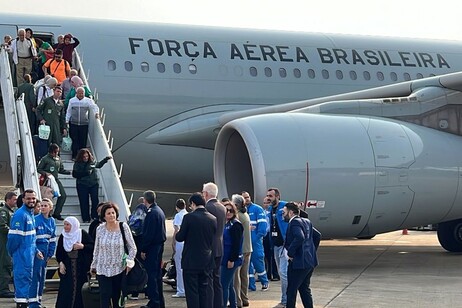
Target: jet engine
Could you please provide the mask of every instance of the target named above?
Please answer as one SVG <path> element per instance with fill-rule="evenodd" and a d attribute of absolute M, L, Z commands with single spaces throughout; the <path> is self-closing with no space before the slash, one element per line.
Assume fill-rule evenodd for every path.
<path fill-rule="evenodd" d="M 376 117 L 290 113 L 258 115 L 235 120 L 226 124 L 219 133 L 216 143 L 214 157 L 214 168 L 215 180 L 219 187 L 221 196 L 230 196 L 243 190 L 253 193 L 255 202 L 261 204 L 268 188 L 275 187 L 279 189 L 283 200 L 303 203 L 314 225 L 322 232 L 324 237 L 366 237 L 381 233 L 415 226 L 452 221 L 462 218 L 462 185 L 458 183 L 462 177 L 462 137 L 405 122 Z M 462 232 L 450 228 L 452 232 L 446 231 L 439 237 L 444 249 L 462 247 Z M 460 222 L 449 225 L 462 226 Z"/>

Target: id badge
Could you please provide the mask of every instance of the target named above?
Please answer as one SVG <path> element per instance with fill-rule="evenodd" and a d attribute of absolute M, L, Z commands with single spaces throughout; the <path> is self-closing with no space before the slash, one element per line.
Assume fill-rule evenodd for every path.
<path fill-rule="evenodd" d="M 277 237 L 278 236 L 278 232 L 272 232 L 272 237 Z"/>

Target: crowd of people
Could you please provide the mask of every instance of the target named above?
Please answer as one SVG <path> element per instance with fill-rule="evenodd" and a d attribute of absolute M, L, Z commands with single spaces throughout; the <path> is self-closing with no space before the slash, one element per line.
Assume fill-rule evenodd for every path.
<path fill-rule="evenodd" d="M 187 202 L 179 198 L 175 204 L 177 212 L 173 220 L 174 231 L 172 246 L 175 255 L 177 291 L 172 297 L 185 299 L 188 307 L 246 307 L 250 305 L 249 292 L 257 291 L 256 281 L 260 281 L 262 293 L 269 289 L 270 281 L 281 280 L 281 301 L 276 307 L 295 307 L 298 291 L 304 307 L 314 307 L 309 283 L 314 269 L 318 264 L 316 252 L 321 236 L 296 203 L 283 201 L 277 188 L 269 188 L 262 207 L 253 202 L 249 193 L 244 191 L 218 201 L 218 185 L 210 182 L 203 185 L 202 191 L 191 195 Z M 55 221 L 50 214 L 55 210 L 50 199 L 37 200 L 35 191 L 28 189 L 20 197 L 14 192 L 8 192 L 5 197 L 5 205 L 0 208 L 1 255 L 0 297 L 14 297 L 17 307 L 41 307 L 46 264 L 55 253 L 59 268 L 60 283 L 56 307 L 83 307 L 82 287 L 92 272 L 97 276 L 100 292 L 100 307 L 124 307 L 124 280 L 137 261 L 141 262 L 147 271 L 147 284 L 145 289 L 132 292 L 131 299 L 137 298 L 139 292 L 144 292 L 150 301 L 144 307 L 165 307 L 162 277 L 162 265 L 164 245 L 167 239 L 164 212 L 156 202 L 156 194 L 152 191 L 146 191 L 127 223 L 119 221 L 119 207 L 111 202 L 99 203 L 92 214 L 93 221 L 88 231 L 81 229 L 79 220 L 72 216 L 65 218 L 62 234 L 57 239 Z M 9 281 L 14 272 L 14 294 L 9 288 Z"/>

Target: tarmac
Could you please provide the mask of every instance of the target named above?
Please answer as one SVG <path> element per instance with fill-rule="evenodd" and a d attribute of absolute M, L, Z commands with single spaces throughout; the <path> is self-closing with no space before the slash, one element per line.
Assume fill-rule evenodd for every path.
<path fill-rule="evenodd" d="M 374 307 L 460 307 L 462 300 L 462 293 L 460 289 L 462 278 L 461 253 L 447 253 L 439 244 L 434 231 L 409 231 L 409 235 L 402 235 L 401 230 L 379 235 L 369 240 L 346 239 L 336 240 L 323 240 L 318 251 L 318 258 L 320 262 L 313 275 L 311 285 L 315 307 L 349 308 Z M 250 307 L 259 308 L 275 307 L 280 301 L 280 282 L 271 282 L 269 290 L 263 293 L 258 287 L 257 291 L 249 293 Z M 170 286 L 164 285 L 164 295 L 167 307 L 186 307 L 185 299 L 170 298 L 175 292 Z M 44 307 L 54 307 L 57 291 L 49 288 L 44 295 Z M 169 237 L 165 247 L 164 260 L 168 260 L 172 254 L 171 245 L 172 224 L 170 219 L 167 223 Z M 128 300 L 126 307 L 140 307 L 148 302 L 145 298 L 137 300 Z M 0 307 L 16 307 L 11 299 L 0 299 Z M 299 297 L 297 307 L 303 307 Z"/>

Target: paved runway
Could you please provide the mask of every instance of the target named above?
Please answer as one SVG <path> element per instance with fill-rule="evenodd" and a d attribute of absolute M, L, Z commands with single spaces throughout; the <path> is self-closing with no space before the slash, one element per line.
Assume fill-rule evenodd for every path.
<path fill-rule="evenodd" d="M 400 231 L 390 233 L 379 235 L 370 240 L 328 240 L 322 241 L 318 252 L 320 265 L 315 271 L 312 281 L 312 289 L 315 307 L 343 307 L 348 308 L 373 307 L 461 307 L 462 293 L 460 289 L 462 278 L 461 254 L 448 253 L 440 247 L 435 232 L 409 231 L 409 235 L 402 235 Z M 250 293 L 251 307 L 260 308 L 274 307 L 280 301 L 280 283 L 272 283 L 269 290 L 265 292 L 258 291 Z M 175 293 L 169 286 L 165 286 L 164 293 L 167 307 L 186 307 L 184 299 L 172 299 L 171 295 Z M 56 291 L 48 291 L 43 298 L 46 307 L 53 307 L 56 299 Z M 129 300 L 127 307 L 138 307 L 148 302 L 141 299 L 137 301 Z M 0 299 L 0 307 L 15 307 L 9 299 Z M 171 251 L 169 238 L 163 259 L 168 259 Z M 169 235 L 172 235 L 171 220 L 167 223 Z M 298 307 L 303 307 L 299 300 Z"/>

